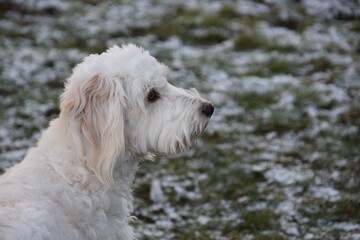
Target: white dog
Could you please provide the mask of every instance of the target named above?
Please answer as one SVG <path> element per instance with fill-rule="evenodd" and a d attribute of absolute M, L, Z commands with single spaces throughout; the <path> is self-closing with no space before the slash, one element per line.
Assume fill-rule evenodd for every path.
<path fill-rule="evenodd" d="M 168 83 L 166 78 L 167 68 L 158 62 L 145 51 L 133 45 L 115 46 L 100 55 L 91 55 L 75 68 L 72 75 L 68 80 L 64 92 L 61 97 L 60 116 L 51 122 L 50 126 L 43 134 L 36 147 L 30 150 L 22 162 L 9 170 L 0 178 L 0 240 L 46 240 L 109 239 L 124 240 L 135 239 L 134 233 L 129 224 L 131 220 L 132 202 L 131 184 L 139 162 L 150 157 L 154 154 L 176 154 L 191 146 L 195 138 L 203 132 L 214 110 L 213 105 L 200 97 L 196 91 L 177 88 Z"/>

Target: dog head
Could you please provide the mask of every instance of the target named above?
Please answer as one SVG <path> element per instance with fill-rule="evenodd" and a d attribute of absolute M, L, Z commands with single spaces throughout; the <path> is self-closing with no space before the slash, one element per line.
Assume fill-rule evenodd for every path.
<path fill-rule="evenodd" d="M 72 76 L 68 79 L 64 92 L 61 97 L 61 110 L 60 117 L 66 124 L 67 132 L 72 136 L 79 151 L 79 158 L 84 159 L 86 165 L 92 170 L 102 183 L 110 185 L 113 181 L 113 171 L 117 162 L 122 160 L 127 153 L 138 156 L 144 156 L 149 153 L 176 154 L 190 147 L 196 138 L 204 131 L 214 110 L 213 104 L 201 98 L 195 89 L 185 90 L 171 85 L 167 80 L 167 67 L 160 63 L 147 52 L 133 45 L 128 45 L 122 47 L 114 46 L 104 53 L 99 55 L 91 55 L 75 68 Z"/>

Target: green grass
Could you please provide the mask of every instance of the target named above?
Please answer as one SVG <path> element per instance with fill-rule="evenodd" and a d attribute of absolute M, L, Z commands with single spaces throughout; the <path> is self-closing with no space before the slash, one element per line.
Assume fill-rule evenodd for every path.
<path fill-rule="evenodd" d="M 256 233 L 267 230 L 274 230 L 279 228 L 279 218 L 280 216 L 269 209 L 263 209 L 259 210 L 255 210 L 250 212 L 245 213 L 242 217 L 243 223 L 239 224 L 239 229 L 242 231 L 248 231 L 254 233 Z"/>

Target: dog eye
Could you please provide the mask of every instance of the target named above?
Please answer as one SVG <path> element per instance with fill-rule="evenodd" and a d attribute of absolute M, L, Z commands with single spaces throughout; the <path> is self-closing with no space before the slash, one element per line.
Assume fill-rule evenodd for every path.
<path fill-rule="evenodd" d="M 154 102 L 158 99 L 160 98 L 160 94 L 154 89 L 151 89 L 148 95 L 148 101 L 150 102 Z"/>

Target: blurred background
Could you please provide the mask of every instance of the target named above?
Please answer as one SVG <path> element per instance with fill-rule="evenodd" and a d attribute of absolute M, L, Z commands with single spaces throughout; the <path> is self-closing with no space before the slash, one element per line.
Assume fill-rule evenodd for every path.
<path fill-rule="evenodd" d="M 59 97 L 65 79 L 71 75 L 71 69 L 89 53 L 100 53 L 113 44 L 134 43 L 150 51 L 153 56 L 170 67 L 169 81 L 175 85 L 186 88 L 195 87 L 202 95 L 216 105 L 215 113 L 206 132 L 193 149 L 177 157 L 159 157 L 153 162 L 143 162 L 134 182 L 136 230 L 145 239 L 253 240 L 326 239 L 360 239 L 360 0 L 240 0 L 236 1 L 194 0 L 124 0 L 115 1 L 89 0 L 75 1 L 47 0 L 6 0 L 0 2 L 0 167 L 2 171 L 20 161 L 29 147 L 34 146 L 41 133 L 59 113 Z"/>

